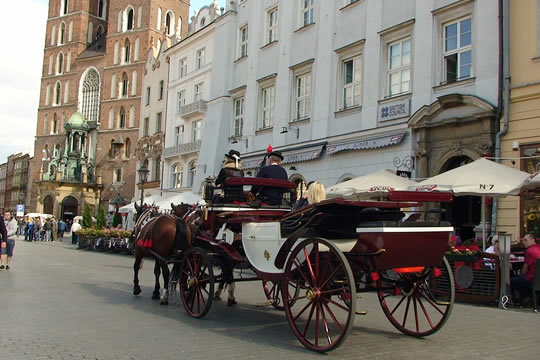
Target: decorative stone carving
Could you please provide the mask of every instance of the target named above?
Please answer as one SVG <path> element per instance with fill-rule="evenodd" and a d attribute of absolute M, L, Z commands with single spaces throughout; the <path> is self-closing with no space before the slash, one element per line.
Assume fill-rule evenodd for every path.
<path fill-rule="evenodd" d="M 425 157 L 427 154 L 427 152 L 425 148 L 419 148 L 415 150 L 414 149 L 413 155 L 417 157 Z"/>

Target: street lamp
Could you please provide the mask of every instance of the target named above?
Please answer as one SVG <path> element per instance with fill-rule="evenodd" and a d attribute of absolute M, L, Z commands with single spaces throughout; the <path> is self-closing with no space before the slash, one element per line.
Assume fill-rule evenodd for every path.
<path fill-rule="evenodd" d="M 141 167 L 137 170 L 141 184 L 141 206 L 143 205 L 144 189 L 144 184 L 146 183 L 149 171 L 147 168 L 145 163 L 143 163 Z"/>

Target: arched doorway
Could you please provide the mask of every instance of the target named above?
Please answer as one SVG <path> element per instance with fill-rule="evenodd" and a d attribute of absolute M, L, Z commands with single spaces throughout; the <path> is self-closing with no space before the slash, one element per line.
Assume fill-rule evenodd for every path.
<path fill-rule="evenodd" d="M 74 217 L 78 215 L 78 202 L 76 198 L 72 196 L 67 196 L 63 199 L 62 204 L 61 219 L 65 220 L 63 221 L 69 220 L 73 220 Z"/>
<path fill-rule="evenodd" d="M 481 196 L 457 196 L 452 203 L 443 203 L 442 208 L 446 210 L 446 212 L 443 216 L 443 220 L 447 220 L 450 221 L 455 230 L 456 235 L 459 235 L 462 241 L 476 238 L 475 237 L 474 229 L 481 221 Z M 473 161 L 472 159 L 466 156 L 457 156 L 448 160 L 444 167 L 441 169 L 441 173 L 448 171 L 469 163 Z"/>
<path fill-rule="evenodd" d="M 43 212 L 44 214 L 48 214 L 53 215 L 54 207 L 54 200 L 52 196 L 51 195 L 47 195 L 45 198 L 43 204 L 44 202 Z"/>

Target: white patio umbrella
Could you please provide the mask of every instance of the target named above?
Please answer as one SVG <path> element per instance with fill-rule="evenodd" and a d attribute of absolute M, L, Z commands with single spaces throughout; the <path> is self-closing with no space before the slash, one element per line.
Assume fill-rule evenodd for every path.
<path fill-rule="evenodd" d="M 523 191 L 539 191 L 540 189 L 540 172 L 536 172 L 532 174 L 530 174 L 528 178 L 526 178 L 521 187 L 522 192 Z"/>
<path fill-rule="evenodd" d="M 53 216 L 49 214 L 37 213 L 28 213 L 24 216 L 32 218 L 38 217 L 43 218 L 50 218 Z"/>
<path fill-rule="evenodd" d="M 362 176 L 331 186 L 326 189 L 326 193 L 328 198 L 342 197 L 352 199 L 357 199 L 376 196 L 386 193 L 393 190 L 407 190 L 416 184 L 414 181 L 395 175 L 395 173 L 389 170 L 380 170 L 373 173 Z"/>
<path fill-rule="evenodd" d="M 442 191 L 453 192 L 455 196 L 472 195 L 482 196 L 481 210 L 482 214 L 483 240 L 483 249 L 485 249 L 485 197 L 513 195 L 518 195 L 522 184 L 531 175 L 525 172 L 520 171 L 484 158 L 480 158 L 470 163 L 429 178 L 415 185 L 411 189 L 418 191 Z"/>
<path fill-rule="evenodd" d="M 183 193 L 178 193 L 168 197 L 156 203 L 157 206 L 159 206 L 160 210 L 171 210 L 171 203 L 177 205 L 181 203 L 188 204 L 197 204 L 204 201 L 201 196 L 198 195 L 191 192 L 181 192 Z"/>
<path fill-rule="evenodd" d="M 155 194 L 144 198 L 144 203 L 149 205 L 156 204 L 160 201 L 164 199 L 164 197 L 158 194 Z M 119 208 L 119 212 L 122 213 L 136 213 L 135 206 L 134 207 L 135 202 L 131 203 L 123 206 Z M 140 204 L 140 200 L 137 200 L 136 202 L 139 206 Z"/>

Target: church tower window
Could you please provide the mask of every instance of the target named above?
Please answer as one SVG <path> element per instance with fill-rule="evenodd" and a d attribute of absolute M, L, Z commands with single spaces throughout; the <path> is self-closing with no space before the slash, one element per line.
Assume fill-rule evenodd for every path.
<path fill-rule="evenodd" d="M 98 72 L 94 69 L 89 69 L 84 77 L 82 81 L 81 90 L 81 95 L 82 100 L 80 103 L 80 111 L 87 121 L 93 121 L 98 122 L 99 118 L 100 92 L 100 77 Z"/>

